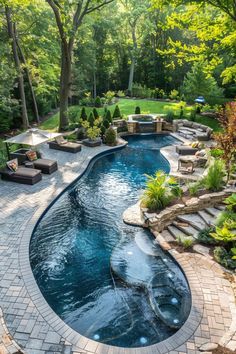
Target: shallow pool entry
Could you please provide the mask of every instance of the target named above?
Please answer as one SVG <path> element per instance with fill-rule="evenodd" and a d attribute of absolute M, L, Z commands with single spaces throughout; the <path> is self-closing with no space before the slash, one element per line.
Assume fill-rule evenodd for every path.
<path fill-rule="evenodd" d="M 145 174 L 152 174 L 159 169 L 169 172 L 169 164 L 160 153 L 159 148 L 176 142 L 171 136 L 146 135 L 127 137 L 128 147 L 114 153 L 99 158 L 79 181 L 63 194 L 41 219 L 32 237 L 30 248 L 30 259 L 35 278 L 45 298 L 56 313 L 69 325 L 81 334 L 93 340 L 121 347 L 141 347 L 157 343 L 167 338 L 176 332 L 188 317 L 191 304 L 190 292 L 184 275 L 175 261 L 156 244 L 152 235 L 146 230 L 124 224 L 121 216 L 126 208 L 137 202 L 145 182 Z"/>

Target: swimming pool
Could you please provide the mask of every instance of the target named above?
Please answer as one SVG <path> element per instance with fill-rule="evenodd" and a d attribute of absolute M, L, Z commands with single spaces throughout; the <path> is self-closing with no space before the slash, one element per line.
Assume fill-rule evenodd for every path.
<path fill-rule="evenodd" d="M 122 215 L 126 208 L 137 202 L 145 182 L 145 174 L 152 174 L 158 169 L 169 172 L 169 163 L 160 153 L 160 148 L 174 143 L 175 139 L 167 135 L 127 136 L 128 146 L 120 151 L 100 157 L 88 169 L 86 173 L 63 194 L 49 209 L 40 221 L 33 234 L 30 246 L 30 257 L 32 269 L 38 285 L 47 301 L 56 313 L 69 325 L 81 334 L 94 340 L 121 347 L 138 347 L 150 345 L 161 341 L 172 335 L 187 318 L 190 310 L 190 294 L 187 282 L 180 268 L 170 256 L 162 251 L 154 241 L 153 236 L 146 230 L 123 224 Z"/>

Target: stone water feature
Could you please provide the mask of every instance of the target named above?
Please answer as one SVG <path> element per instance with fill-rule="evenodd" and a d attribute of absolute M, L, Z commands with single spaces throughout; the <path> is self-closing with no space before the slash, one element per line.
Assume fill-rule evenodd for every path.
<path fill-rule="evenodd" d="M 131 133 L 159 133 L 163 130 L 163 126 L 164 122 L 163 117 L 166 115 L 162 114 L 135 114 L 133 115 L 129 115 L 127 125 L 128 123 L 128 132 Z"/>

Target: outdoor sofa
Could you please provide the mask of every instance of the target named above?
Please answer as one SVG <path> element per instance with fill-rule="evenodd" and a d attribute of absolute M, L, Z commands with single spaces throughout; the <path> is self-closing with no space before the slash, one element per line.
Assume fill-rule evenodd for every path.
<path fill-rule="evenodd" d="M 6 168 L 0 170 L 0 173 L 2 180 L 10 181 L 25 184 L 33 185 L 38 182 L 42 179 L 42 176 L 41 171 L 36 169 L 19 166 L 17 170 L 14 172 L 10 170 L 10 169 L 6 167 Z"/>
<path fill-rule="evenodd" d="M 54 172 L 58 169 L 57 161 L 48 159 L 38 158 L 39 154 L 38 152 L 32 152 L 36 154 L 36 159 L 32 160 L 29 159 L 29 155 L 32 151 L 28 149 L 19 149 L 14 152 L 10 153 L 10 158 L 13 159 L 17 158 L 18 159 L 18 163 L 23 165 L 27 168 L 32 168 L 36 169 L 41 170 L 42 173 L 46 174 L 50 174 Z"/>
<path fill-rule="evenodd" d="M 73 143 L 65 140 L 61 137 L 57 138 L 53 141 L 48 142 L 49 148 L 52 149 L 58 150 L 71 153 L 76 153 L 80 151 L 81 151 L 81 144 L 77 143 Z"/>
<path fill-rule="evenodd" d="M 212 129 L 207 126 L 191 121 L 183 119 L 178 119 L 173 121 L 173 130 L 174 132 L 178 132 L 180 136 L 183 136 L 184 138 L 201 141 L 207 141 L 211 139 L 211 136 L 213 132 L 213 129 Z"/>

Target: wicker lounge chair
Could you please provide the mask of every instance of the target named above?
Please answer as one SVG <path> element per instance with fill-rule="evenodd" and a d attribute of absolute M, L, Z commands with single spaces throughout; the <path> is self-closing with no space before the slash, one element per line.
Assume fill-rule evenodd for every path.
<path fill-rule="evenodd" d="M 176 152 L 180 155 L 195 155 L 196 152 L 199 151 L 199 148 L 194 148 L 190 146 L 176 146 Z"/>
<path fill-rule="evenodd" d="M 42 179 L 42 175 L 40 170 L 29 168 L 23 167 L 19 166 L 17 170 L 18 171 L 14 172 L 10 171 L 7 167 L 4 169 L 0 170 L 0 173 L 2 180 L 10 181 L 25 184 L 33 185 L 38 182 Z"/>
<path fill-rule="evenodd" d="M 77 143 L 74 143 L 66 141 L 65 143 L 61 144 L 60 144 L 56 141 L 52 141 L 48 142 L 50 150 L 51 149 L 53 149 L 62 151 L 72 153 L 76 153 L 80 151 L 81 151 L 81 144 Z"/>
<path fill-rule="evenodd" d="M 34 168 L 40 170 L 41 170 L 42 173 L 46 174 L 50 174 L 57 170 L 58 168 L 57 161 L 48 159 L 37 158 L 36 160 L 29 160 L 29 154 L 32 153 L 36 154 L 35 159 L 40 154 L 31 150 L 22 149 L 14 152 L 10 153 L 10 156 L 13 160 L 13 158 L 17 158 L 19 164 L 23 164 L 25 167 L 30 168 Z"/>

